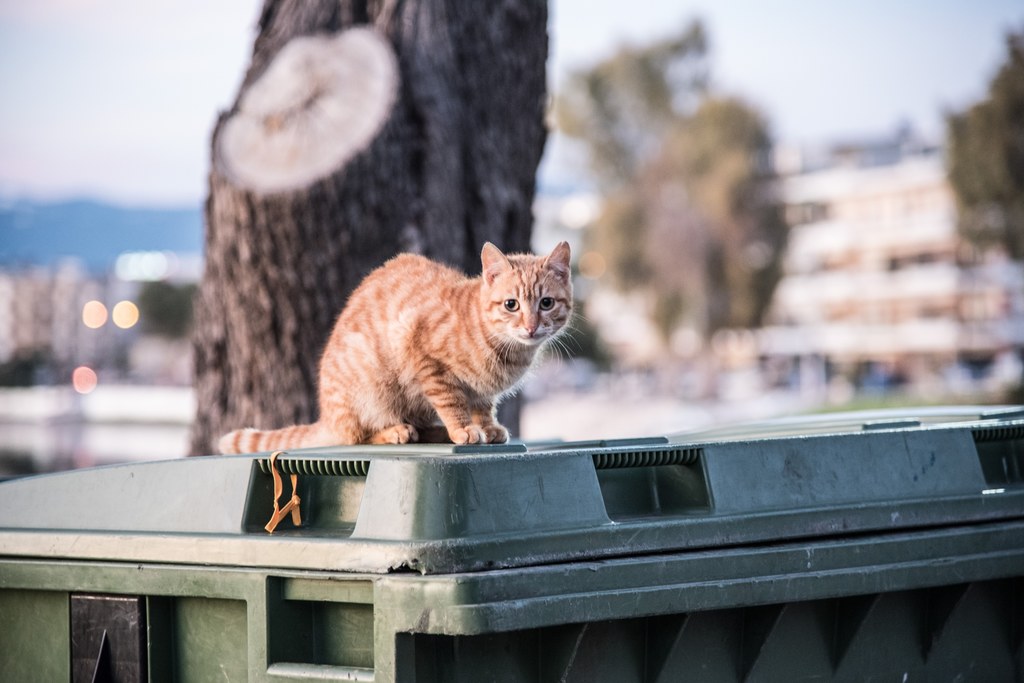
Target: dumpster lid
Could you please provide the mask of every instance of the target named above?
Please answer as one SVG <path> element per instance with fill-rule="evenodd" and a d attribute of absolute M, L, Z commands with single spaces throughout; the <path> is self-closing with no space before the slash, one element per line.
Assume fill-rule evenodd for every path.
<path fill-rule="evenodd" d="M 295 475 L 301 520 L 297 526 L 287 513 L 272 534 L 264 529 L 276 510 L 270 454 L 223 456 L 109 466 L 15 480 L 0 484 L 0 555 L 142 562 L 163 562 L 367 572 L 410 571 L 444 573 L 821 537 L 954 525 L 1024 517 L 1024 406 L 1003 406 L 834 414 L 643 439 L 488 446 L 355 446 L 287 451 L 274 459 L 282 481 L 281 507 L 292 497 L 291 475 Z"/>

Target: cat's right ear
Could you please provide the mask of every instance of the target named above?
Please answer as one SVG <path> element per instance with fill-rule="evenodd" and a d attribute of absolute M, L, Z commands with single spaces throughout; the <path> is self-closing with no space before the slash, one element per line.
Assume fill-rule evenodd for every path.
<path fill-rule="evenodd" d="M 485 282 L 489 285 L 493 283 L 497 276 L 511 269 L 511 265 L 507 258 L 501 250 L 490 242 L 486 242 L 483 246 L 481 254 L 482 272 Z"/>
<path fill-rule="evenodd" d="M 564 281 L 568 281 L 570 276 L 570 249 L 569 244 L 565 241 L 561 241 L 545 259 L 545 265 Z"/>

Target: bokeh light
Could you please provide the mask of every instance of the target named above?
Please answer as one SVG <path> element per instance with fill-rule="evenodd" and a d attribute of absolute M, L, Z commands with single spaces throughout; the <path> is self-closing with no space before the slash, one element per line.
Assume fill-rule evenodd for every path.
<path fill-rule="evenodd" d="M 124 300 L 117 303 L 112 310 L 112 319 L 115 325 L 123 329 L 128 329 L 134 326 L 139 320 L 139 308 L 131 301 Z"/>
<path fill-rule="evenodd" d="M 81 394 L 87 394 L 93 391 L 96 387 L 98 383 L 98 378 L 96 372 L 88 366 L 79 366 L 72 372 L 72 385 L 75 391 Z"/>
<path fill-rule="evenodd" d="M 595 196 L 579 194 L 568 198 L 561 205 L 558 216 L 560 221 L 568 228 L 578 230 L 585 228 L 596 220 L 601 210 L 600 200 Z"/>
<path fill-rule="evenodd" d="M 157 281 L 166 278 L 173 269 L 175 258 L 173 254 L 155 251 L 146 251 L 144 252 L 124 252 L 117 259 L 115 265 L 115 272 L 118 278 L 128 281 Z"/>
<path fill-rule="evenodd" d="M 82 319 L 85 326 L 94 329 L 100 328 L 106 323 L 108 316 L 108 312 L 106 306 L 101 302 L 94 300 L 90 300 L 83 306 Z"/>

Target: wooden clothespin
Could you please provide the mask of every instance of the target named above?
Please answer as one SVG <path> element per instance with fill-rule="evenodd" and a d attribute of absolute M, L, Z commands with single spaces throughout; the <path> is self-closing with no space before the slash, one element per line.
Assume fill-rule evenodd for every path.
<path fill-rule="evenodd" d="M 266 524 L 265 528 L 268 533 L 273 533 L 280 522 L 290 513 L 292 518 L 292 523 L 297 527 L 301 526 L 301 519 L 300 506 L 301 500 L 297 493 L 297 474 L 291 474 L 292 494 L 291 498 L 283 507 L 279 507 L 279 499 L 283 492 L 283 483 L 276 466 L 276 459 L 284 451 L 276 451 L 270 455 L 270 467 L 274 482 L 274 494 L 273 505 L 274 511 L 270 521 Z"/>

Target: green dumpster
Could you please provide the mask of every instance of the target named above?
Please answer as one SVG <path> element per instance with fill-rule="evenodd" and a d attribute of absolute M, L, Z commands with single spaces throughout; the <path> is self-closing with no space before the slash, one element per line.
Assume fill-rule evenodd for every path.
<path fill-rule="evenodd" d="M 0 681 L 467 681 L 1021 681 L 1024 672 L 1024 407 L 1003 407 L 832 416 L 731 430 L 627 441 L 490 446 L 351 447 L 121 465 L 14 480 L 0 485 Z"/>

